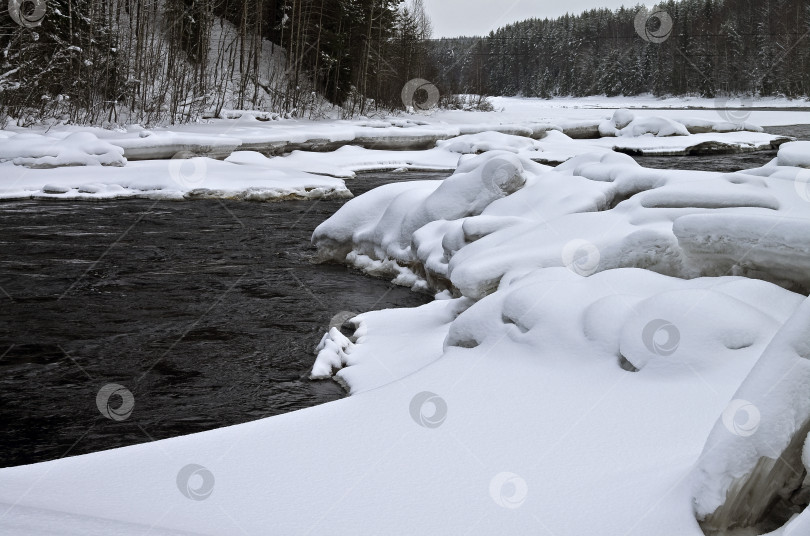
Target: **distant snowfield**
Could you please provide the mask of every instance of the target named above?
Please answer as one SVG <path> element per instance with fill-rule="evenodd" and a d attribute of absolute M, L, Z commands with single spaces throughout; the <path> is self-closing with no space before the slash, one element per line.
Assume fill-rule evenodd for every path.
<path fill-rule="evenodd" d="M 533 98 L 495 97 L 491 99 L 496 110 L 503 110 L 505 114 L 520 117 L 529 114 L 542 116 L 551 121 L 562 119 L 590 119 L 601 116 L 608 110 L 627 108 L 639 113 L 644 110 L 667 118 L 692 117 L 715 120 L 745 121 L 765 127 L 804 124 L 810 124 L 810 100 L 804 99 L 769 98 L 753 99 L 741 98 L 723 98 L 713 99 L 696 97 L 658 98 L 651 96 L 621 97 L 610 97 L 598 97 L 538 99 Z"/>
<path fill-rule="evenodd" d="M 800 476 L 810 462 L 805 445 L 810 409 L 810 151 L 804 142 L 785 143 L 769 166 L 733 173 L 650 170 L 612 149 L 618 142 L 655 150 L 711 141 L 752 147 L 774 141 L 760 132 L 738 131 L 671 136 L 657 135 L 690 128 L 712 129 L 724 121 L 599 110 L 587 120 L 613 137 L 576 140 L 553 128 L 537 138 L 509 133 L 498 121 L 416 152 L 347 147 L 326 153 L 295 152 L 279 159 L 237 149 L 224 161 L 203 158 L 47 169 L 2 163 L 2 175 L 21 169 L 17 184 L 53 183 L 53 195 L 74 195 L 73 180 L 146 191 L 169 172 L 168 166 L 204 166 L 210 183 L 201 188 L 174 186 L 182 198 L 192 191 L 243 190 L 256 180 L 307 181 L 308 187 L 341 189 L 342 179 L 365 167 L 456 169 L 447 180 L 390 184 L 350 200 L 312 236 L 321 259 L 345 263 L 400 284 L 436 293 L 437 300 L 419 308 L 366 312 L 325 334 L 314 357 L 313 378 L 339 380 L 353 395 L 337 402 L 209 432 L 0 471 L 0 534 L 544 534 L 566 536 L 703 536 L 698 517 L 721 529 L 783 496 L 802 497 Z M 24 158 L 79 159 L 116 153 L 113 141 L 99 134 L 100 144 L 83 138 L 62 153 Z M 765 519 L 755 534 L 805 536 L 810 522 L 807 511 L 792 519 Z M 420 125 L 325 125 L 356 136 L 354 129 L 445 129 L 456 112 L 444 112 Z M 281 133 L 249 121 L 221 136 L 242 141 Z M 792 471 L 770 472 L 766 462 L 781 455 Z M 525 130 L 552 120 L 539 114 L 521 122 Z M 761 479 L 773 487 L 753 486 L 752 501 L 738 490 Z M 550 153 L 566 162 L 554 168 L 540 163 Z M 490 114 L 467 114 L 484 125 Z"/>

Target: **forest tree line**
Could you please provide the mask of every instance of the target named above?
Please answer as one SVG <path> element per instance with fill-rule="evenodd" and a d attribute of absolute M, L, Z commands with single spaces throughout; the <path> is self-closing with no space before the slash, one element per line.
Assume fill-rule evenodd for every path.
<path fill-rule="evenodd" d="M 670 0 L 656 5 L 670 16 L 671 25 L 659 32 L 661 40 L 644 39 L 634 23 L 641 6 L 616 10 L 598 9 L 554 19 L 533 19 L 505 26 L 482 38 L 443 39 L 432 42 L 430 53 L 433 80 L 443 91 L 496 95 L 520 95 L 532 97 L 653 94 L 658 95 L 699 95 L 707 97 L 736 95 L 800 97 L 810 95 L 810 2 L 803 0 Z M 662 25 L 660 17 L 651 17 L 648 23 Z"/>
<path fill-rule="evenodd" d="M 218 113 L 224 108 L 269 110 L 294 117 L 316 117 L 330 104 L 339 105 L 346 116 L 368 113 L 372 109 L 402 107 L 400 93 L 406 81 L 424 75 L 430 25 L 421 0 L 263 0 L 14 0 L 20 9 L 0 13 L 0 113 L 17 118 L 31 116 L 32 120 L 56 116 L 74 122 L 101 124 L 180 122 Z"/>

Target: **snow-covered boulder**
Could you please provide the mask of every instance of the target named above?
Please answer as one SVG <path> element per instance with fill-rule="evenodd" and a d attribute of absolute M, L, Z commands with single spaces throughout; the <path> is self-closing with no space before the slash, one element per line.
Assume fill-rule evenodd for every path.
<path fill-rule="evenodd" d="M 601 135 L 607 137 L 616 136 L 637 137 L 649 134 L 659 137 L 676 136 L 686 136 L 690 134 L 687 128 L 682 124 L 667 118 L 654 116 L 642 117 L 637 117 L 627 109 L 620 109 L 615 112 L 612 119 L 604 121 L 599 125 L 599 131 Z"/>
<path fill-rule="evenodd" d="M 353 260 L 359 262 L 357 267 L 367 270 L 382 267 L 373 263 L 391 260 L 407 268 L 417 261 L 412 243 L 415 232 L 432 222 L 459 220 L 478 215 L 494 201 L 514 194 L 526 185 L 527 177 L 547 168 L 509 152 L 491 151 L 462 161 L 454 174 L 443 181 L 421 181 L 388 185 L 374 190 L 348 203 L 314 231 L 312 241 L 318 249 L 320 260 L 346 261 L 348 253 L 354 251 Z"/>
<path fill-rule="evenodd" d="M 789 166 L 806 168 L 810 168 L 810 141 L 798 141 L 783 144 L 780 146 L 777 159 L 780 166 Z"/>
<path fill-rule="evenodd" d="M 800 513 L 810 501 L 810 481 L 805 478 L 810 467 L 810 451 L 806 440 L 810 431 L 810 299 L 807 299 L 774 337 L 715 425 L 693 474 L 694 504 L 697 516 L 708 534 L 729 534 L 736 529 L 756 528 L 761 533 L 777 529 L 794 515 Z"/>
<path fill-rule="evenodd" d="M 124 166 L 127 161 L 124 157 L 123 149 L 106 141 L 98 139 L 94 134 L 87 132 L 75 132 L 63 138 L 58 138 L 30 133 L 21 133 L 7 139 L 0 143 L 0 162 L 10 161 L 16 165 L 39 169 L 72 166 Z"/>
<path fill-rule="evenodd" d="M 553 169 L 526 160 L 522 155 L 493 151 L 478 156 L 464 155 L 455 174 L 442 183 L 412 183 L 373 191 L 349 203 L 318 228 L 312 238 L 324 259 L 348 262 L 359 268 L 438 291 L 446 289 L 477 300 L 494 291 L 507 273 L 563 265 L 584 276 L 615 268 L 638 267 L 681 278 L 733 274 L 759 278 L 799 291 L 810 288 L 810 194 L 802 185 L 802 168 L 770 165 L 760 169 L 730 174 L 644 169 L 628 156 L 612 152 L 577 156 Z"/>
<path fill-rule="evenodd" d="M 516 153 L 528 151 L 542 151 L 542 146 L 538 141 L 525 137 L 511 135 L 493 131 L 483 132 L 483 133 L 459 136 L 451 139 L 437 142 L 437 147 L 453 152 L 463 154 L 478 154 L 489 151 L 500 150 Z"/>

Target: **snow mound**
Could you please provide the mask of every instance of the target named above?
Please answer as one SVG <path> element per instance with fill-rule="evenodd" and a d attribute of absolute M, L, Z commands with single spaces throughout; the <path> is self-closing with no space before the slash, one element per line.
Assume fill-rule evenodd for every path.
<path fill-rule="evenodd" d="M 801 168 L 773 166 L 732 174 L 643 169 L 629 156 L 610 152 L 578 156 L 553 169 L 539 165 L 521 155 L 493 150 L 478 156 L 463 155 L 456 173 L 442 183 L 412 183 L 371 192 L 351 202 L 316 229 L 312 239 L 324 260 L 349 262 L 360 268 L 387 266 L 392 277 L 401 276 L 395 265 L 415 276 L 398 280 L 478 299 L 495 291 L 506 273 L 563 265 L 583 277 L 612 268 L 638 267 L 681 278 L 734 274 L 764 279 L 795 290 L 810 289 L 810 194 L 802 189 Z M 354 262 L 363 255 L 363 265 Z"/>
<path fill-rule="evenodd" d="M 0 146 L 0 162 L 11 162 L 16 165 L 37 169 L 43 169 L 70 166 L 124 166 L 127 161 L 124 157 L 124 149 L 97 138 L 94 134 L 87 132 L 74 132 L 63 138 L 56 138 L 30 133 L 20 133 L 5 140 Z"/>
<path fill-rule="evenodd" d="M 508 277 L 498 291 L 477 302 L 452 323 L 444 347 L 474 348 L 494 343 L 502 336 L 531 347 L 538 347 L 551 340 L 570 355 L 569 359 L 590 359 L 599 355 L 615 361 L 616 366 L 626 361 L 645 374 L 668 375 L 683 367 L 694 367 L 700 370 L 721 367 L 745 354 L 754 359 L 760 354 L 786 317 L 784 310 L 792 311 L 800 302 L 799 297 L 770 284 L 735 277 L 694 279 L 689 281 L 662 276 L 649 271 L 629 268 L 605 271 L 584 279 L 566 268 L 548 268 Z M 760 305 L 756 300 L 767 295 L 776 302 L 766 306 Z M 735 311 L 735 316 L 723 318 L 724 311 Z"/>
<path fill-rule="evenodd" d="M 613 118 L 602 121 L 598 126 L 598 133 L 604 137 L 622 137 L 635 138 L 645 136 L 665 137 L 680 136 L 687 136 L 701 134 L 723 134 L 744 132 L 757 133 L 764 133 L 762 127 L 748 123 L 732 123 L 725 121 L 717 121 L 701 118 L 683 118 L 677 117 L 669 118 L 658 116 L 639 116 L 626 109 L 615 110 Z"/>
<path fill-rule="evenodd" d="M 416 261 L 412 240 L 414 233 L 429 223 L 442 220 L 457 220 L 478 215 L 494 201 L 513 194 L 525 186 L 529 170 L 535 173 L 547 168 L 509 152 L 491 151 L 461 163 L 455 173 L 445 181 L 421 181 L 393 184 L 376 189 L 345 205 L 314 231 L 313 238 L 321 260 L 345 261 L 350 252 L 375 261 L 392 260 L 405 267 Z"/>
<path fill-rule="evenodd" d="M 604 121 L 599 125 L 599 133 L 603 136 L 618 136 L 637 137 L 649 134 L 660 137 L 675 136 L 688 136 L 690 132 L 685 125 L 667 118 L 654 116 L 644 117 L 637 117 L 627 109 L 620 109 L 615 112 L 612 119 Z"/>
<path fill-rule="evenodd" d="M 476 134 L 459 136 L 448 140 L 441 140 L 437 142 L 437 147 L 453 152 L 463 154 L 478 154 L 489 151 L 498 150 L 506 151 L 517 153 L 528 151 L 542 151 L 542 146 L 538 141 L 528 138 L 491 131 Z"/>
<path fill-rule="evenodd" d="M 798 141 L 783 144 L 780 146 L 777 159 L 780 166 L 792 166 L 797 167 L 810 168 L 810 141 Z"/>

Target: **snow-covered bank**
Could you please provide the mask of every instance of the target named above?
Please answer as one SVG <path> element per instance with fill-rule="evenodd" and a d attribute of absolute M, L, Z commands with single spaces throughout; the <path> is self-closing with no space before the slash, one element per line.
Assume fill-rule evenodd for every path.
<path fill-rule="evenodd" d="M 540 102 L 544 108 L 576 109 L 619 109 L 623 108 L 634 109 L 706 109 L 711 110 L 721 108 L 736 109 L 734 108 L 810 109 L 810 99 L 778 97 L 719 97 L 713 98 L 693 96 L 659 97 L 649 94 L 634 96 L 619 96 L 611 97 L 600 95 L 585 97 L 555 97 L 547 99 L 508 97 L 495 97 L 491 99 L 496 108 L 510 102 L 523 101 L 530 103 Z"/>
<path fill-rule="evenodd" d="M 486 350 L 512 365 L 510 344 L 526 344 L 536 357 L 547 347 L 562 347 L 573 356 L 591 356 L 603 351 L 619 369 L 644 375 L 652 368 L 673 382 L 681 366 L 727 403 L 716 413 L 713 433 L 693 428 L 683 433 L 709 437 L 701 454 L 690 455 L 697 468 L 680 476 L 670 491 L 686 486 L 695 494 L 668 498 L 686 507 L 694 501 L 696 515 L 710 535 L 732 535 L 740 527 L 758 535 L 784 527 L 784 534 L 803 534 L 807 514 L 788 522 L 808 505 L 807 448 L 802 449 L 810 426 L 807 367 L 810 344 L 806 295 L 810 287 L 810 196 L 807 189 L 810 173 L 801 167 L 807 155 L 804 142 L 784 145 L 776 159 L 763 168 L 728 174 L 648 170 L 621 154 L 583 155 L 552 170 L 514 154 L 494 151 L 468 159 L 446 182 L 380 188 L 350 202 L 314 232 L 313 239 L 323 259 L 340 261 L 416 288 L 450 291 L 467 310 L 451 323 L 438 366 L 456 351 Z M 373 344 L 365 345 L 374 317 L 366 314 L 354 320 L 358 328 L 351 339 L 333 329 L 321 343 L 312 377 L 334 376 L 355 393 L 383 385 L 390 379 Z M 715 361 L 742 366 L 740 355 L 752 348 L 753 358 L 735 382 L 747 378 L 733 398 L 720 389 L 710 369 Z M 659 291 L 639 300 L 627 296 L 622 277 L 642 288 L 654 272 L 679 278 L 680 291 Z M 792 314 L 775 314 L 770 333 L 759 340 L 756 327 L 770 324 L 758 315 L 774 315 L 775 310 L 750 311 L 766 304 L 787 305 Z M 733 281 L 746 290 L 729 297 L 706 294 L 727 287 L 730 273 L 750 277 Z M 397 371 L 413 363 L 412 373 L 426 365 L 393 351 L 390 360 Z M 582 294 L 594 300 L 568 318 L 564 312 Z M 776 292 L 774 283 L 802 292 L 767 297 L 761 292 Z M 562 291 L 567 271 L 585 278 Z M 578 348 L 577 341 L 582 336 L 600 348 Z M 668 533 L 691 534 L 685 526 L 675 530 L 666 522 Z M 604 295 L 591 286 L 604 283 Z M 658 405 L 651 398 L 636 403 Z"/>
<path fill-rule="evenodd" d="M 375 150 L 399 151 L 406 150 L 416 151 L 429 149 L 438 145 L 443 141 L 460 136 L 492 132 L 541 140 L 551 131 L 559 131 L 574 139 L 595 138 L 620 135 L 628 139 L 651 133 L 658 136 L 684 136 L 713 133 L 712 140 L 734 144 L 738 142 L 723 134 L 743 131 L 762 132 L 761 128 L 750 123 L 690 118 L 668 119 L 652 116 L 636 118 L 622 133 L 602 127 L 606 122 L 605 117 L 584 121 L 560 121 L 553 123 L 539 117 L 525 116 L 519 119 L 503 118 L 499 121 L 482 121 L 468 111 L 467 120 L 475 122 L 449 124 L 439 119 L 443 114 L 436 114 L 437 118 L 413 119 L 392 118 L 372 121 L 290 122 L 263 122 L 239 118 L 235 120 L 213 120 L 206 124 L 180 126 L 171 131 L 157 130 L 146 132 L 133 129 L 126 133 L 99 133 L 107 141 L 123 148 L 128 159 L 170 158 L 176 152 L 187 151 L 219 157 L 234 150 L 257 151 L 270 156 L 283 155 L 294 151 L 329 152 L 347 145 Z M 764 135 L 761 139 L 774 140 L 778 137 Z M 645 145 L 633 146 L 643 153 Z M 632 112 L 624 112 L 633 118 Z"/>
<path fill-rule="evenodd" d="M 714 121 L 747 122 L 766 127 L 801 124 L 810 124 L 810 100 L 802 99 L 768 98 L 753 99 L 743 98 L 711 98 L 688 97 L 657 98 L 653 96 L 621 97 L 594 96 L 582 98 L 554 98 L 550 99 L 507 97 L 493 97 L 491 101 L 498 112 L 494 112 L 497 117 L 512 117 L 539 116 L 550 122 L 580 120 L 588 120 L 611 113 L 615 110 L 625 108 L 639 114 L 652 114 L 672 119 L 686 118 L 703 119 Z M 447 121 L 462 120 L 462 116 L 453 112 L 442 113 L 442 118 Z"/>

